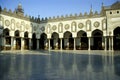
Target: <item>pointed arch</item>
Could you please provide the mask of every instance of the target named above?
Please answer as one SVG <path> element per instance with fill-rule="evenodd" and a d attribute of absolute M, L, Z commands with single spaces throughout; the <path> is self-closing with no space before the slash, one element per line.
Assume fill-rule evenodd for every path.
<path fill-rule="evenodd" d="M 113 33 L 114 37 L 113 40 L 114 42 L 113 43 L 114 45 L 113 46 L 114 50 L 120 50 L 120 47 L 117 46 L 120 46 L 120 27 L 119 26 L 115 28 L 113 32 L 114 34 Z"/>
<path fill-rule="evenodd" d="M 77 42 L 76 40 L 77 44 L 77 49 L 86 50 L 88 49 L 88 40 L 87 33 L 85 31 L 81 30 L 77 33 L 77 40 L 76 38 Z"/>
<path fill-rule="evenodd" d="M 34 32 L 32 35 L 32 49 L 35 50 L 37 49 L 37 43 L 36 34 Z"/>
<path fill-rule="evenodd" d="M 92 49 L 95 50 L 102 50 L 103 49 L 102 46 L 102 42 L 103 32 L 101 30 L 97 29 L 92 32 L 93 44 Z"/>
<path fill-rule="evenodd" d="M 72 33 L 68 31 L 67 30 L 64 34 L 64 39 L 63 44 L 64 42 L 63 47 L 65 49 L 73 49 L 74 47 L 74 40 L 72 36 Z"/>
<path fill-rule="evenodd" d="M 40 45 L 40 49 L 48 49 L 48 46 L 47 35 L 46 33 L 42 33 L 40 36 L 40 42 L 39 40 Z"/>
<path fill-rule="evenodd" d="M 60 43 L 59 34 L 55 32 L 53 32 L 51 38 L 51 43 L 52 49 L 59 49 L 60 47 Z"/>

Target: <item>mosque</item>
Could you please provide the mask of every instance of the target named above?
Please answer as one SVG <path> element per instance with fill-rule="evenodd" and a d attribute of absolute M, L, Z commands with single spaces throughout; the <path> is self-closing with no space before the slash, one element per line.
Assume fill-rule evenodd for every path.
<path fill-rule="evenodd" d="M 108 6 L 104 6 L 102 3 L 101 10 L 99 13 L 97 11 L 93 12 L 91 7 L 89 13 L 87 13 L 81 14 L 83 13 L 77 14 L 73 14 L 62 16 L 64 15 L 59 16 L 46 18 L 42 18 L 38 17 L 36 18 L 26 15 L 24 15 L 24 11 L 21 4 L 18 4 L 18 6 L 14 11 L 10 10 L 5 9 L 7 8 L 2 9 L 2 7 L 0 7 L 0 50 L 114 50 L 120 50 L 120 1 L 118 1 Z"/>

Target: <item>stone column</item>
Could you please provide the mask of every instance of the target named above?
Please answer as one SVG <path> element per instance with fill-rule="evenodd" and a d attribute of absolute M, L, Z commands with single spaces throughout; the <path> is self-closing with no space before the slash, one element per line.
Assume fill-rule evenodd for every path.
<path fill-rule="evenodd" d="M 109 36 L 109 50 L 111 50 L 111 38 Z"/>
<path fill-rule="evenodd" d="M 39 50 L 39 39 L 37 39 L 37 50 Z"/>
<path fill-rule="evenodd" d="M 29 40 L 29 49 L 30 51 L 32 46 L 31 39 L 29 39 Z"/>
<path fill-rule="evenodd" d="M 74 36 L 74 50 L 76 50 L 76 38 Z"/>
<path fill-rule="evenodd" d="M 14 39 L 15 38 L 11 37 L 11 50 L 15 49 L 14 48 Z"/>
<path fill-rule="evenodd" d="M 89 45 L 88 50 L 91 50 L 91 46 L 90 41 L 91 43 L 91 38 L 89 36 L 88 41 Z"/>
<path fill-rule="evenodd" d="M 21 50 L 24 50 L 24 38 L 21 38 Z"/>
<path fill-rule="evenodd" d="M 60 40 L 61 43 L 61 47 L 60 47 L 62 51 L 62 38 L 60 39 L 61 41 Z"/>
<path fill-rule="evenodd" d="M 49 43 L 48 41 L 49 45 L 49 51 L 51 47 L 50 44 L 50 39 L 48 39 Z"/>
<path fill-rule="evenodd" d="M 104 50 L 106 51 L 107 49 L 107 37 L 105 37 L 105 46 L 104 44 L 105 48 Z"/>
<path fill-rule="evenodd" d="M 111 38 L 111 42 L 112 52 L 114 50 L 113 47 L 113 35 Z"/>

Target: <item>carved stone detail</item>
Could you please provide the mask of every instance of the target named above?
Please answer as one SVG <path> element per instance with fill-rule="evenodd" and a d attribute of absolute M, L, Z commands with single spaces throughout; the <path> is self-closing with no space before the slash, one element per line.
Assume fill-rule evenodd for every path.
<path fill-rule="evenodd" d="M 96 28 L 99 27 L 100 23 L 97 21 L 93 23 L 95 24 L 94 25 Z"/>
<path fill-rule="evenodd" d="M 52 30 L 56 30 L 57 29 L 56 25 L 53 25 Z"/>
<path fill-rule="evenodd" d="M 63 32 L 63 25 L 64 24 L 60 23 L 58 25 L 58 32 L 61 33 Z"/>
<path fill-rule="evenodd" d="M 79 23 L 78 26 L 78 28 L 82 29 L 84 26 L 84 24 L 83 23 Z"/>
<path fill-rule="evenodd" d="M 65 27 L 66 31 L 67 30 L 70 28 L 69 24 L 66 24 Z"/>
<path fill-rule="evenodd" d="M 10 21 L 9 20 L 5 20 L 5 24 L 7 27 L 10 26 Z"/>
<path fill-rule="evenodd" d="M 11 19 L 11 29 L 14 30 L 15 28 L 15 20 L 13 19 Z"/>

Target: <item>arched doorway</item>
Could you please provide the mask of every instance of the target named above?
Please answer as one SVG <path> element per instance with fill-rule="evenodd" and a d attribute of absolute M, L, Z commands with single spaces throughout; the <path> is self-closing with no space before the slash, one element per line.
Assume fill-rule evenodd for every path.
<path fill-rule="evenodd" d="M 33 33 L 32 38 L 32 49 L 35 50 L 36 50 L 37 46 L 37 42 L 36 35 L 37 34 Z"/>
<path fill-rule="evenodd" d="M 113 37 L 114 41 L 114 50 L 120 50 L 120 47 L 117 46 L 120 46 L 120 27 L 116 27 L 118 28 L 114 29 L 114 39 Z"/>
<path fill-rule="evenodd" d="M 21 41 L 20 34 L 19 30 L 16 30 L 14 36 L 15 34 L 15 48 L 16 50 L 20 50 L 21 48 Z"/>
<path fill-rule="evenodd" d="M 25 32 L 24 35 L 24 49 L 29 49 L 29 43 L 28 32 Z"/>
<path fill-rule="evenodd" d="M 3 35 L 5 39 L 5 40 L 4 48 L 2 49 L 6 50 L 10 50 L 11 48 L 11 38 L 9 34 L 9 29 L 7 28 L 3 30 Z"/>
<path fill-rule="evenodd" d="M 77 34 L 77 49 L 86 50 L 88 49 L 88 42 L 87 33 L 86 32 L 81 30 L 81 32 L 80 30 Z"/>
<path fill-rule="evenodd" d="M 52 34 L 51 43 L 52 49 L 59 49 L 60 47 L 60 43 L 59 34 L 55 32 Z"/>
<path fill-rule="evenodd" d="M 47 35 L 44 33 L 43 32 L 40 36 L 40 43 L 39 41 L 40 45 L 40 49 L 47 49 L 48 47 L 47 39 Z"/>
<path fill-rule="evenodd" d="M 63 40 L 64 44 L 64 47 L 62 48 L 67 49 L 73 49 L 74 47 L 74 40 L 72 36 L 72 33 L 68 31 L 64 33 L 64 42 Z"/>
<path fill-rule="evenodd" d="M 98 30 L 94 30 L 92 33 L 93 43 L 92 49 L 95 50 L 102 50 L 102 42 L 103 32 L 102 31 L 97 29 Z"/>

